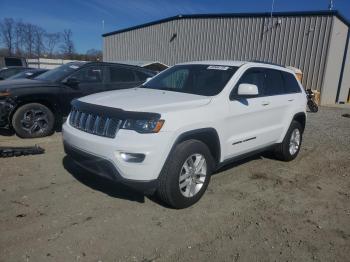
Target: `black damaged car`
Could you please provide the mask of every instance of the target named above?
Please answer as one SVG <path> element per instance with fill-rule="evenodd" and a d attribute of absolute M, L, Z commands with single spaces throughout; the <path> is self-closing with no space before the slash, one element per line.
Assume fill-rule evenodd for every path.
<path fill-rule="evenodd" d="M 157 73 L 140 67 L 121 64 L 101 62 L 72 62 L 46 72 L 33 79 L 23 79 L 0 82 L 0 128 L 13 128 L 16 133 L 19 137 L 26 138 L 44 137 L 53 133 L 56 127 L 59 127 L 62 123 L 62 118 L 70 113 L 70 103 L 73 99 L 94 93 L 112 90 L 130 88 L 141 85 L 148 78 L 152 77 Z"/>

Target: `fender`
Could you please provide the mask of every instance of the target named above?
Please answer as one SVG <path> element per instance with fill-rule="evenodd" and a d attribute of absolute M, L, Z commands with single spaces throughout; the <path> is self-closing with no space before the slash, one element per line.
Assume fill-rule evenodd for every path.
<path fill-rule="evenodd" d="M 186 140 L 193 139 L 199 140 L 200 141 L 207 145 L 215 161 L 215 165 L 217 166 L 219 164 L 221 155 L 221 151 L 220 140 L 217 132 L 215 128 L 209 127 L 207 128 L 203 128 L 192 130 L 187 131 L 179 135 L 175 140 L 170 150 L 162 169 L 163 169 L 177 145 Z"/>
<path fill-rule="evenodd" d="M 14 99 L 12 99 L 13 103 L 13 106 L 11 111 L 8 116 L 8 120 L 10 128 L 12 126 L 11 122 L 13 116 L 17 109 L 23 105 L 30 103 L 39 103 L 44 105 L 50 109 L 53 113 L 55 115 L 56 121 L 56 125 L 59 126 L 59 124 L 63 121 L 59 119 L 62 117 L 62 113 L 60 107 L 57 100 L 54 95 L 48 96 L 39 96 L 32 94 L 34 95 L 29 95 L 17 97 Z"/>
<path fill-rule="evenodd" d="M 295 120 L 299 121 L 301 124 L 303 128 L 303 132 L 304 131 L 306 123 L 306 113 L 304 112 L 298 112 L 294 114 L 292 118 L 289 119 L 289 124 L 285 129 L 282 134 L 279 140 L 278 139 L 279 143 L 282 142 L 289 128 L 292 121 Z"/>

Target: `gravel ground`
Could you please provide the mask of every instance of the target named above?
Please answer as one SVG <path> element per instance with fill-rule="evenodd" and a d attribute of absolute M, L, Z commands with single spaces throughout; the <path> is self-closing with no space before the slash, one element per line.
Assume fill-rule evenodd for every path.
<path fill-rule="evenodd" d="M 213 176 L 207 192 L 199 203 L 185 210 L 172 210 L 151 199 L 135 193 L 120 185 L 116 185 L 83 171 L 66 158 L 61 143 L 61 133 L 38 140 L 22 140 L 12 136 L 0 136 L 0 145 L 25 145 L 37 143 L 46 149 L 46 153 L 42 155 L 0 159 L 0 261 L 232 261 L 349 261 L 350 253 L 350 119 L 342 117 L 342 113 L 350 113 L 350 109 L 321 108 L 319 113 L 309 115 L 304 141 L 299 157 L 294 161 L 286 163 L 259 155 L 225 168 Z"/>

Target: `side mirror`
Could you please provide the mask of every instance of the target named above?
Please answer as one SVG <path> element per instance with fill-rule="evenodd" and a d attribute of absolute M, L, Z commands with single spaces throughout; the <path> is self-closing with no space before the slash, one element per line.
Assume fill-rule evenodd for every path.
<path fill-rule="evenodd" d="M 74 89 L 78 88 L 79 84 L 79 80 L 77 78 L 71 77 L 73 78 L 69 78 L 64 81 L 64 85 L 65 84 L 70 87 L 72 88 L 76 88 Z"/>
<path fill-rule="evenodd" d="M 241 83 L 238 88 L 238 93 L 236 93 L 240 96 L 257 96 L 259 94 L 257 86 L 252 84 L 247 84 Z"/>

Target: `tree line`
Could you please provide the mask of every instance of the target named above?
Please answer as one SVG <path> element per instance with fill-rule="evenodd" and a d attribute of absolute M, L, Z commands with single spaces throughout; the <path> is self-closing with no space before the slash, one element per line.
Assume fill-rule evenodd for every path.
<path fill-rule="evenodd" d="M 102 53 L 100 50 L 90 49 L 84 54 L 80 54 L 76 52 L 73 37 L 73 32 L 69 29 L 64 29 L 63 32 L 59 32 L 51 33 L 39 26 L 34 24 L 22 22 L 21 20 L 15 20 L 11 18 L 4 18 L 0 23 L 0 41 L 2 44 L 2 48 L 0 48 L 0 55 L 15 56 L 30 58 L 41 58 L 39 57 L 81 60 L 90 60 L 94 61 L 98 60 L 102 60 Z"/>

